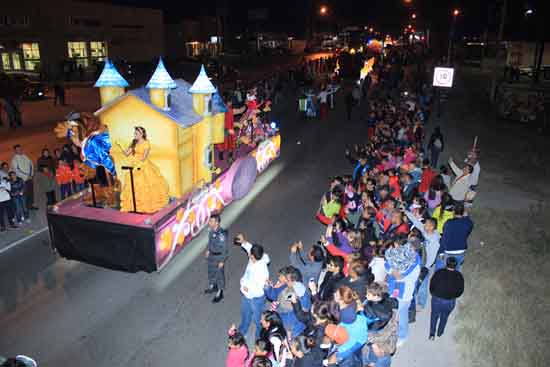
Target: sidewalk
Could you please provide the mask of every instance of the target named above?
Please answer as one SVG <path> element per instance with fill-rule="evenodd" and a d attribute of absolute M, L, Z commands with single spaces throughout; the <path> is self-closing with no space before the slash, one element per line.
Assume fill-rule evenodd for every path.
<path fill-rule="evenodd" d="M 30 237 L 32 237 L 47 230 L 47 222 L 44 215 L 40 215 L 37 211 L 30 211 L 30 223 L 25 223 L 15 230 L 10 228 L 5 232 L 0 233 L 0 254 L 21 241 L 23 241 Z"/>

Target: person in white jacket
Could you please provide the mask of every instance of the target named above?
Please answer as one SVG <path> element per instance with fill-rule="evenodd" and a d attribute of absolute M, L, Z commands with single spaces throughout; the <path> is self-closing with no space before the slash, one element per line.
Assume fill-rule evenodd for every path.
<path fill-rule="evenodd" d="M 466 199 L 466 195 L 472 185 L 472 177 L 473 167 L 468 164 L 462 169 L 457 166 L 452 158 L 449 159 L 449 164 L 452 170 L 456 177 L 452 182 L 449 193 L 453 199 L 457 202 L 462 202 Z"/>
<path fill-rule="evenodd" d="M 6 223 L 5 219 L 7 218 L 11 228 L 18 228 L 14 224 L 13 219 L 11 216 L 11 212 L 10 208 L 11 202 L 11 198 L 10 194 L 11 186 L 9 181 L 6 177 L 0 178 L 0 232 L 6 231 Z"/>
<path fill-rule="evenodd" d="M 243 335 L 247 334 L 251 322 L 254 321 L 256 328 L 255 333 L 257 339 L 260 335 L 261 327 L 261 315 L 264 309 L 265 299 L 264 287 L 269 279 L 269 271 L 268 266 L 270 259 L 261 245 L 249 243 L 243 234 L 238 234 L 235 239 L 235 244 L 240 244 L 241 248 L 245 250 L 249 259 L 244 273 L 240 280 L 241 304 L 241 322 L 238 328 L 239 332 Z"/>

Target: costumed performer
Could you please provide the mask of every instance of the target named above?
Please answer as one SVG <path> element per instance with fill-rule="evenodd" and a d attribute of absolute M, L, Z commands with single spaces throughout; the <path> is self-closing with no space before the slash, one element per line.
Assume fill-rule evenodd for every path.
<path fill-rule="evenodd" d="M 168 204 L 169 200 L 168 191 L 168 185 L 157 166 L 152 162 L 148 158 L 150 152 L 151 146 L 148 140 L 146 131 L 143 127 L 137 126 L 134 131 L 134 138 L 129 147 L 125 150 L 118 142 L 117 144 L 127 158 L 125 165 L 133 167 L 133 172 L 134 190 L 136 205 L 136 211 L 142 213 L 153 213 L 159 210 Z M 124 181 L 121 193 L 121 211 L 125 212 L 129 212 L 134 210 L 130 172 L 124 174 Z"/>
<path fill-rule="evenodd" d="M 232 99 L 228 96 L 225 102 L 227 110 L 224 117 L 224 142 L 215 146 L 218 150 L 218 158 L 221 162 L 225 159 L 224 154 L 226 151 L 228 154 L 228 159 L 233 159 L 233 154 L 236 147 L 236 134 L 234 128 L 234 116 L 242 114 L 246 110 L 247 106 L 243 106 L 240 108 L 233 108 Z"/>
<path fill-rule="evenodd" d="M 68 123 L 66 135 L 71 140 L 73 144 L 81 149 L 81 158 L 85 165 L 95 170 L 97 182 L 104 186 L 108 185 L 109 175 L 116 176 L 116 174 L 114 162 L 110 154 L 111 142 L 107 127 L 100 122 L 99 119 L 90 113 L 83 113 L 73 112 L 67 116 Z M 56 131 L 63 128 L 59 124 Z"/>

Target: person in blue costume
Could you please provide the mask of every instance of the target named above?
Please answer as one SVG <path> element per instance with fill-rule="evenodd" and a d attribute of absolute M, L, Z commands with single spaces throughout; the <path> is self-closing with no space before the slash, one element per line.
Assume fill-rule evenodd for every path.
<path fill-rule="evenodd" d="M 110 150 L 112 145 L 108 131 L 106 126 L 101 124 L 98 118 L 88 113 L 79 113 L 73 112 L 66 118 L 72 128 L 67 130 L 67 137 L 77 146 L 81 148 L 81 154 L 84 164 L 96 171 L 96 178 L 99 184 L 103 186 L 108 185 L 109 176 L 116 177 L 116 172 L 114 162 L 110 154 Z"/>

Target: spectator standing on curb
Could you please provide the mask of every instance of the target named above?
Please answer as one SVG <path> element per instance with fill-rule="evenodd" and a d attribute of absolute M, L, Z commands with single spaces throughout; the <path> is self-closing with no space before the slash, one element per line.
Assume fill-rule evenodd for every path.
<path fill-rule="evenodd" d="M 462 295 L 464 290 L 464 279 L 461 273 L 456 270 L 457 262 L 454 257 L 448 257 L 446 261 L 446 268 L 436 271 L 430 282 L 430 291 L 432 295 L 431 305 L 430 330 L 429 339 L 434 341 L 437 325 L 437 336 L 439 337 L 443 335 L 448 318 L 454 308 L 456 303 L 456 299 Z M 439 326 L 437 324 L 439 320 Z"/>
<path fill-rule="evenodd" d="M 388 276 L 388 290 L 391 297 L 398 299 L 398 347 L 404 344 L 408 336 L 409 326 L 409 309 L 413 296 L 416 283 L 420 273 L 420 259 L 412 245 L 406 243 L 405 245 L 388 249 L 385 254 L 386 260 L 386 269 Z"/>
<path fill-rule="evenodd" d="M 438 162 L 440 153 L 444 150 L 444 139 L 439 126 L 434 129 L 434 131 L 432 134 L 428 143 L 428 150 L 430 153 L 430 161 L 433 168 L 437 167 Z"/>
<path fill-rule="evenodd" d="M 53 174 L 55 174 L 56 168 L 56 162 L 54 158 L 50 155 L 49 149 L 45 148 L 41 151 L 41 156 L 38 158 L 36 167 L 39 167 L 43 165 L 47 166 Z"/>
<path fill-rule="evenodd" d="M 221 217 L 217 214 L 213 214 L 208 221 L 209 233 L 208 248 L 205 254 L 207 260 L 208 272 L 208 280 L 209 286 L 203 293 L 208 294 L 214 293 L 216 294 L 212 301 L 214 303 L 218 303 L 224 298 L 223 291 L 225 287 L 225 281 L 224 266 L 229 254 L 227 246 L 227 231 L 220 226 Z"/>
<path fill-rule="evenodd" d="M 11 228 L 17 228 L 14 223 L 11 217 L 11 211 L 10 207 L 11 203 L 11 198 L 10 194 L 11 186 L 8 178 L 3 176 L 0 180 L 0 232 L 6 231 L 6 218 Z"/>
<path fill-rule="evenodd" d="M 10 192 L 12 200 L 12 204 L 14 215 L 13 215 L 15 222 L 22 223 L 29 220 L 29 214 L 25 206 L 25 202 L 24 189 L 25 185 L 23 180 L 17 176 L 14 171 L 10 171 L 9 176 L 11 188 Z"/>
<path fill-rule="evenodd" d="M 472 221 L 466 213 L 463 204 L 456 204 L 454 210 L 454 218 L 447 221 L 443 228 L 443 233 L 440 242 L 440 255 L 436 261 L 436 270 L 444 267 L 446 257 L 453 256 L 456 260 L 456 270 L 460 271 L 463 263 L 466 251 L 468 247 L 468 238 L 472 231 L 474 225 Z"/>
<path fill-rule="evenodd" d="M 22 146 L 18 144 L 14 146 L 14 155 L 11 161 L 11 170 L 15 171 L 17 176 L 21 178 L 25 182 L 25 186 L 26 208 L 35 210 L 37 209 L 33 204 L 34 199 L 33 192 L 33 186 L 34 166 L 30 158 L 25 154 L 23 152 Z"/>
<path fill-rule="evenodd" d="M 256 328 L 255 333 L 257 339 L 259 337 L 261 329 L 261 316 L 265 303 L 265 297 L 264 288 L 269 278 L 269 271 L 268 266 L 270 259 L 261 245 L 256 244 L 252 244 L 246 240 L 244 234 L 238 234 L 235 238 L 234 245 L 239 245 L 247 254 L 249 259 L 244 273 L 240 280 L 241 302 L 241 323 L 238 329 L 241 335 L 246 335 L 251 322 L 254 321 Z"/>
<path fill-rule="evenodd" d="M 67 197 L 72 195 L 72 172 L 70 167 L 67 162 L 63 158 L 58 162 L 58 166 L 56 172 L 56 180 L 59 186 L 60 190 L 61 200 L 63 200 Z"/>
<path fill-rule="evenodd" d="M 405 214 L 411 222 L 421 233 L 424 238 L 424 247 L 426 251 L 426 261 L 425 265 L 428 270 L 428 272 L 422 281 L 418 290 L 417 297 L 417 305 L 423 310 L 427 302 L 428 295 L 427 293 L 429 276 L 435 263 L 440 246 L 440 236 L 437 230 L 437 220 L 430 218 L 426 219 L 424 223 L 423 223 L 409 211 L 406 211 Z"/>
<path fill-rule="evenodd" d="M 40 166 L 38 170 L 34 179 L 34 185 L 33 189 L 35 193 L 34 198 L 34 207 L 41 209 L 45 209 L 49 205 L 55 204 L 56 200 L 56 185 L 55 176 L 52 174 L 47 166 Z"/>

